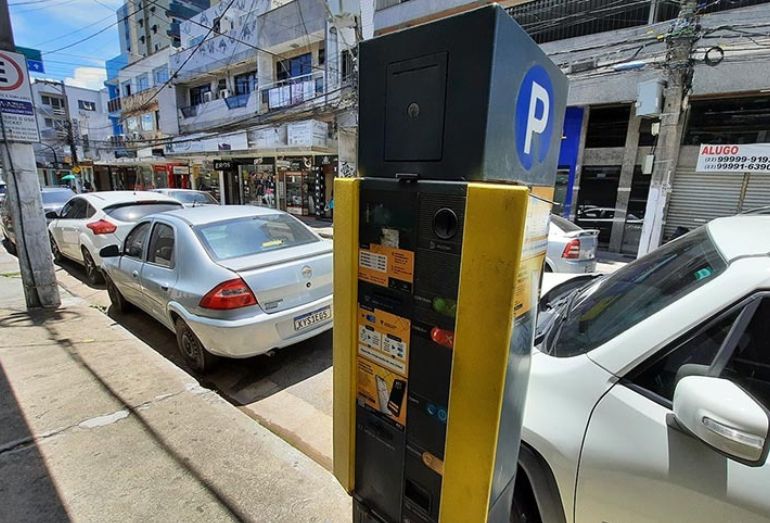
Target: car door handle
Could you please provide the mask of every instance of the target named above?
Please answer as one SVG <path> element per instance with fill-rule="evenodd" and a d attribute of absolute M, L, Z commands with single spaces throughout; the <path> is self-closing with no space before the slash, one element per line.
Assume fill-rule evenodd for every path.
<path fill-rule="evenodd" d="M 169 289 L 169 285 L 167 284 L 160 284 L 160 289 L 164 291 L 168 291 Z"/>
<path fill-rule="evenodd" d="M 133 271 L 131 274 L 134 279 L 136 279 L 140 276 L 139 275 L 138 271 Z"/>

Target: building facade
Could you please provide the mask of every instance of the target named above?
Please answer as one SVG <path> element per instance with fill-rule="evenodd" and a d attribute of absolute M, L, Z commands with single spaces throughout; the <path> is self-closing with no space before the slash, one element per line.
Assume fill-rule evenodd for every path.
<path fill-rule="evenodd" d="M 602 249 L 636 255 L 645 221 L 654 220 L 647 212 L 651 191 L 651 173 L 658 160 L 658 140 L 667 66 L 667 42 L 675 32 L 681 2 L 664 0 L 612 1 L 531 0 L 507 3 L 508 11 L 571 79 L 557 181 L 555 210 L 585 227 L 599 229 Z M 697 3 L 699 19 L 690 56 L 692 75 L 685 103 L 676 168 L 671 170 L 663 188 L 666 204 L 661 223 L 664 241 L 717 217 L 770 205 L 770 173 L 750 170 L 720 173 L 698 171 L 699 152 L 705 144 L 754 144 L 769 151 L 770 109 L 770 6 L 766 0 Z M 481 2 L 416 0 L 378 0 L 373 23 L 377 35 L 477 7 Z"/>
<path fill-rule="evenodd" d="M 77 165 L 82 181 L 94 186 L 98 183 L 94 176 L 94 164 L 109 157 L 111 150 L 110 140 L 112 133 L 107 110 L 107 89 L 99 91 L 66 85 L 62 83 L 36 79 L 32 85 L 32 90 L 41 138 L 41 142 L 34 145 L 41 186 L 55 186 L 60 184 L 61 177 L 72 172 L 72 168 Z"/>

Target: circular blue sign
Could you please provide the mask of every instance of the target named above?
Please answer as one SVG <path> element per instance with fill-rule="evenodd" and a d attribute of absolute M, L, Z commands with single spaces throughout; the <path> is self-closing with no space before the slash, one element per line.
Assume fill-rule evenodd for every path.
<path fill-rule="evenodd" d="M 530 170 L 535 164 L 544 162 L 548 155 L 551 142 L 554 124 L 554 111 L 553 104 L 554 96 L 552 82 L 546 70 L 541 65 L 533 65 L 525 75 L 520 86 L 516 104 L 515 125 L 515 137 L 519 160 L 525 169 Z"/>

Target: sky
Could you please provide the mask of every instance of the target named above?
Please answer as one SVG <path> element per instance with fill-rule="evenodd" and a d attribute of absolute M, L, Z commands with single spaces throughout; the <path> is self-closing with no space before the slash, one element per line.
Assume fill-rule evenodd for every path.
<path fill-rule="evenodd" d="M 32 74 L 33 78 L 64 80 L 66 84 L 100 90 L 106 77 L 104 62 L 120 53 L 115 10 L 122 5 L 123 0 L 9 0 L 14 36 L 16 45 L 42 50 L 46 74 Z M 104 32 L 72 47 L 58 51 L 57 50 L 106 28 Z"/>

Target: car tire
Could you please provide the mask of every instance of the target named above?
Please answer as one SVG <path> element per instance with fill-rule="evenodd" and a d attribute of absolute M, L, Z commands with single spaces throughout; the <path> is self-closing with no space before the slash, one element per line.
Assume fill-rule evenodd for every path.
<path fill-rule="evenodd" d="M 109 277 L 105 277 L 105 281 L 109 298 L 112 305 L 119 313 L 125 313 L 131 310 L 132 306 L 122 295 L 114 283 Z"/>
<path fill-rule="evenodd" d="M 184 360 L 189 367 L 196 372 L 200 373 L 204 373 L 210 370 L 216 362 L 217 358 L 207 351 L 190 327 L 181 319 L 177 319 L 175 325 L 178 348 Z"/>
<path fill-rule="evenodd" d="M 97 267 L 93 258 L 89 252 L 85 247 L 81 247 L 83 259 L 83 261 L 86 273 L 86 279 L 89 285 L 97 285 L 103 282 L 103 277 L 99 268 Z"/>
<path fill-rule="evenodd" d="M 51 247 L 52 254 L 54 263 L 59 264 L 63 261 L 63 256 L 60 251 L 56 242 L 51 234 L 49 234 L 49 238 Z"/>

